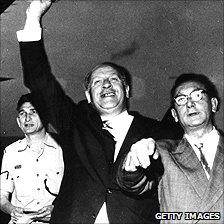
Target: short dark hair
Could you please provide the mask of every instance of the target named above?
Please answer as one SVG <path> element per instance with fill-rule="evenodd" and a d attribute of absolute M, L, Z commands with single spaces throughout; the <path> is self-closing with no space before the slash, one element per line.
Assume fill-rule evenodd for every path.
<path fill-rule="evenodd" d="M 218 100 L 219 102 L 219 95 L 216 87 L 212 81 L 205 75 L 203 74 L 189 73 L 185 73 L 183 74 L 182 74 L 176 79 L 174 84 L 171 90 L 171 103 L 173 107 L 174 105 L 174 100 L 176 89 L 181 85 L 187 82 L 195 82 L 200 84 L 203 85 L 209 98 L 212 99 L 210 98 L 216 97 Z"/>
<path fill-rule="evenodd" d="M 17 107 L 16 108 L 19 113 L 19 111 L 20 109 L 23 104 L 27 102 L 31 103 L 34 108 L 35 108 L 38 113 L 44 127 L 46 128 L 48 123 L 46 118 L 43 114 L 44 106 L 42 105 L 43 103 L 44 102 L 40 103 L 40 96 L 39 98 L 33 93 L 28 93 L 23 95 L 19 98 L 19 99 L 17 103 Z"/>
<path fill-rule="evenodd" d="M 35 102 L 35 98 L 32 93 L 27 93 L 29 94 L 25 94 L 20 97 L 17 103 L 17 111 L 19 111 L 22 105 L 26 102 L 28 102 L 32 104 L 35 108 L 36 110 L 36 105 L 37 103 Z"/>
<path fill-rule="evenodd" d="M 128 70 L 122 66 L 119 65 L 112 62 L 104 62 L 95 66 L 91 71 L 86 74 L 84 81 L 84 85 L 86 90 L 89 90 L 90 86 L 89 86 L 90 84 L 92 75 L 98 68 L 107 67 L 107 66 L 112 68 L 117 71 L 118 75 L 118 76 L 121 80 L 123 85 L 126 86 L 128 86 L 127 85 L 131 87 L 131 76 Z"/>

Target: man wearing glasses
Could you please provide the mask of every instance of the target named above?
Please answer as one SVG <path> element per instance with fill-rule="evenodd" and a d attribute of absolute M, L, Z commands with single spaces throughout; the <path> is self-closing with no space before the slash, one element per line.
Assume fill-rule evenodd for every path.
<path fill-rule="evenodd" d="M 180 122 L 185 134 L 181 140 L 162 140 L 155 143 L 153 139 L 143 139 L 135 144 L 122 162 L 119 170 L 117 179 L 120 186 L 127 191 L 137 194 L 140 194 L 150 189 L 149 181 L 151 175 L 144 169 L 153 166 L 153 162 L 157 157 L 152 158 L 147 155 L 151 155 L 154 150 L 161 155 L 164 167 L 164 173 L 159 182 L 159 193 L 160 209 L 161 213 L 155 216 L 163 223 L 223 223 L 224 207 L 223 193 L 224 173 L 224 136 L 214 126 L 213 116 L 218 108 L 218 96 L 216 88 L 213 84 L 206 76 L 199 74 L 183 74 L 177 78 L 171 91 L 172 103 L 172 115 L 176 122 Z"/>
<path fill-rule="evenodd" d="M 37 110 L 38 100 L 33 94 L 30 93 L 22 95 L 17 104 L 17 109 L 18 113 L 17 120 L 18 125 L 26 137 L 17 141 L 6 147 L 3 158 L 2 163 L 0 183 L 0 209 L 11 216 L 10 223 L 24 224 L 35 223 L 48 223 L 50 219 L 53 208 L 52 202 L 53 202 L 59 191 L 60 186 L 64 171 L 64 165 L 61 147 L 56 142 L 46 130 L 47 123 L 44 118 L 41 117 L 41 110 Z"/>

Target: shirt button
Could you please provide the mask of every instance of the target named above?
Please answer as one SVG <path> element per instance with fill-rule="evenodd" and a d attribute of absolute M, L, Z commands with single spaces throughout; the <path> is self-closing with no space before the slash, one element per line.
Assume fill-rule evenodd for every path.
<path fill-rule="evenodd" d="M 37 174 L 37 177 L 39 177 L 39 174 Z"/>
<path fill-rule="evenodd" d="M 37 188 L 38 192 L 40 189 L 41 188 Z"/>
<path fill-rule="evenodd" d="M 38 206 L 40 203 L 41 202 L 37 202 Z"/>
<path fill-rule="evenodd" d="M 38 160 L 40 159 L 36 159 L 36 162 L 40 161 Z"/>
<path fill-rule="evenodd" d="M 110 194 L 112 194 L 112 191 L 109 189 L 107 189 L 107 193 Z"/>

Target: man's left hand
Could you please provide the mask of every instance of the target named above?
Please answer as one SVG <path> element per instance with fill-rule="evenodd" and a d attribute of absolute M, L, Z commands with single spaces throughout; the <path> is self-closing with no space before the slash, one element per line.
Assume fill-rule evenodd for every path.
<path fill-rule="evenodd" d="M 49 206 L 45 206 L 39 210 L 38 211 L 33 218 L 33 220 L 42 221 L 49 221 L 51 217 L 51 212 L 52 214 L 53 208 L 55 206 L 51 205 L 47 205 Z"/>

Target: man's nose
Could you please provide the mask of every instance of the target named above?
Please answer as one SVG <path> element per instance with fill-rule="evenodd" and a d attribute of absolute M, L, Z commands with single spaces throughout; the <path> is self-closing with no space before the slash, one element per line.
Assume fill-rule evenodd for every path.
<path fill-rule="evenodd" d="M 27 121 L 31 120 L 31 116 L 28 112 L 25 117 L 26 122 Z"/>
<path fill-rule="evenodd" d="M 109 79 L 107 78 L 108 79 L 104 79 L 103 84 L 103 88 L 107 88 L 111 87 L 111 83 Z"/>
<path fill-rule="evenodd" d="M 190 98 L 192 97 L 188 97 L 187 99 L 187 103 L 186 104 L 188 108 L 194 107 L 195 106 L 195 102 Z"/>

